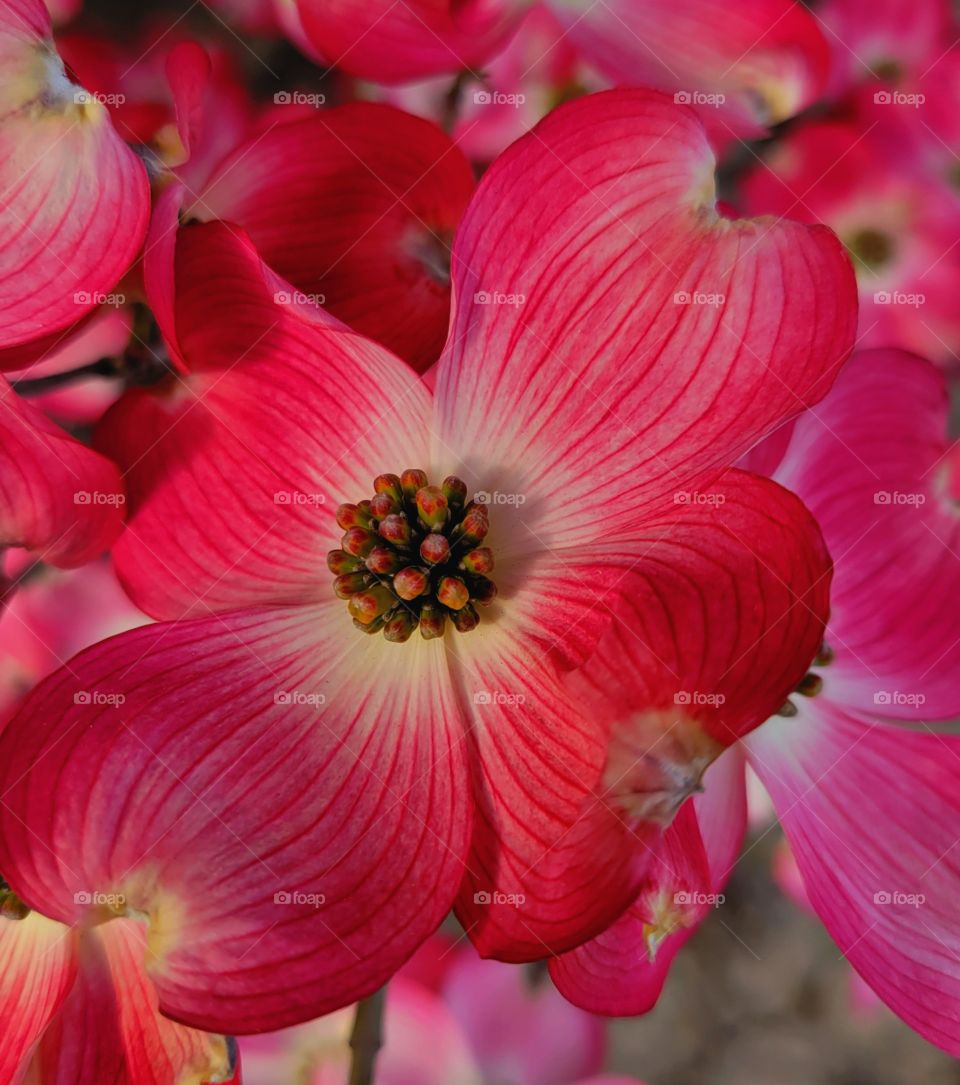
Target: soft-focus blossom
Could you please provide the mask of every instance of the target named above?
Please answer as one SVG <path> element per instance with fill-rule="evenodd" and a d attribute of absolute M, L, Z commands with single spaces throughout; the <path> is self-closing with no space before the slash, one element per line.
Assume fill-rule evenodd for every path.
<path fill-rule="evenodd" d="M 474 950 L 443 946 L 445 973 L 438 985 L 426 984 L 413 968 L 403 968 L 391 983 L 387 997 L 383 1047 L 377 1059 L 377 1082 L 381 1085 L 487 1085 L 506 1082 L 522 1085 L 639 1085 L 634 1079 L 610 1076 L 597 1077 L 604 1059 L 604 1028 L 601 1020 L 573 1007 L 562 998 L 543 975 L 539 980 L 517 967 L 479 959 Z M 265 1036 L 241 1040 L 245 1085 L 272 1085 L 277 1073 L 300 1074 L 306 1085 L 346 1085 L 350 1059 L 348 1044 L 353 1014 L 347 1009 L 309 1024 Z"/>
<path fill-rule="evenodd" d="M 146 230 L 149 203 L 147 176 L 142 163 L 120 140 L 101 101 L 69 78 L 53 45 L 49 13 L 41 0 L 5 0 L 0 6 L 0 63 L 4 73 L 0 98 L 0 189 L 4 193 L 0 223 L 0 369 L 19 368 L 59 345 L 66 331 L 105 301 L 136 256 Z"/>
<path fill-rule="evenodd" d="M 776 214 L 808 222 L 824 222 L 834 229 L 850 252 L 857 275 L 861 302 L 858 342 L 867 347 L 897 346 L 955 366 L 960 348 L 960 318 L 955 301 L 960 264 L 960 248 L 956 245 L 960 221 L 960 199 L 935 179 L 920 177 L 909 157 L 894 146 L 898 127 L 886 132 L 887 118 L 899 107 L 879 105 L 869 123 L 824 119 L 799 126 L 775 146 L 763 163 L 758 163 L 742 182 L 742 206 L 751 214 Z"/>
<path fill-rule="evenodd" d="M 127 913 L 147 920 L 152 979 L 163 1010 L 199 1029 L 249 1031 L 280 1027 L 347 1004 L 381 986 L 454 906 L 481 951 L 519 961 L 570 948 L 612 921 L 634 895 L 657 839 L 713 758 L 779 706 L 820 644 L 830 571 L 815 525 L 798 501 L 776 485 L 729 467 L 758 437 L 824 394 L 853 342 L 853 277 L 838 241 L 823 228 L 722 219 L 714 209 L 713 158 L 696 115 L 654 92 L 600 94 L 563 107 L 493 164 L 470 203 L 455 240 L 453 326 L 431 391 L 405 364 L 294 297 L 277 303 L 278 279 L 226 223 L 187 227 L 177 244 L 176 332 L 190 374 L 123 398 L 106 419 L 100 439 L 126 470 L 135 507 L 114 559 L 132 598 L 155 617 L 195 619 L 133 631 L 80 655 L 30 697 L 1 742 L 6 804 L 0 820 L 0 864 L 23 899 L 65 923 L 84 918 L 78 887 L 123 894 Z M 623 642 L 567 688 L 560 673 L 589 657 L 606 630 Z M 714 700 L 677 702 L 670 671 L 681 668 Z M 77 686 L 125 696 L 123 704 L 74 702 Z M 408 531 L 415 532 L 426 573 L 403 559 Z M 8 831 L 17 818 L 30 818 L 29 838 Z"/>
<path fill-rule="evenodd" d="M 954 851 L 960 828 L 960 739 L 933 731 L 928 722 L 960 714 L 960 693 L 956 681 L 960 635 L 959 520 L 955 511 L 956 459 L 945 440 L 944 382 L 928 362 L 890 350 L 856 355 L 825 402 L 797 421 L 788 435 L 754 454 L 754 466 L 773 469 L 775 478 L 801 495 L 820 523 L 836 563 L 831 614 L 823 645 L 806 676 L 779 714 L 742 741 L 744 752 L 774 801 L 813 907 L 854 968 L 892 1009 L 929 1040 L 956 1054 L 960 1000 L 954 897 L 958 869 Z M 701 859 L 697 847 L 683 847 L 681 857 L 661 853 L 660 879 L 667 891 L 667 943 L 654 955 L 644 895 L 620 922 L 594 942 L 560 959 L 550 968 L 560 989 L 580 1005 L 610 1013 L 636 1012 L 650 1006 L 664 978 L 658 954 L 675 951 L 713 904 L 736 857 L 729 841 L 708 839 L 714 820 L 703 815 L 716 775 L 726 769 L 738 794 L 736 750 L 729 751 L 707 774 L 705 794 L 693 800 L 708 859 L 698 884 L 687 876 Z M 646 943 L 654 960 L 638 970 L 636 951 Z M 695 902 L 708 906 L 689 917 L 686 905 Z"/>

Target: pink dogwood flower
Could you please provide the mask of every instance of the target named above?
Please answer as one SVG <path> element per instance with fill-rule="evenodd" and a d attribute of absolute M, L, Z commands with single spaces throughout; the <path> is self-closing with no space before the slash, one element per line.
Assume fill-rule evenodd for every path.
<path fill-rule="evenodd" d="M 42 0 L 4 0 L 0 5 L 0 60 L 4 72 L 0 126 L 0 191 L 4 192 L 0 229 L 0 369 L 21 368 L 58 344 L 68 330 L 101 304 L 134 260 L 145 235 L 149 210 L 149 193 L 145 167 L 117 136 L 101 101 L 70 80 L 52 42 L 50 16 Z"/>
<path fill-rule="evenodd" d="M 160 1009 L 197 1028 L 244 1033 L 281 1027 L 348 1004 L 381 986 L 454 907 L 482 953 L 522 961 L 569 949 L 611 923 L 635 895 L 656 838 L 719 752 L 771 714 L 800 679 L 822 636 L 830 568 L 815 524 L 792 494 L 729 466 L 762 435 L 824 394 L 853 342 L 854 282 L 846 255 L 830 231 L 785 222 L 724 220 L 714 209 L 713 157 L 697 115 L 653 91 L 602 93 L 564 106 L 495 162 L 474 195 L 455 239 L 453 327 L 431 388 L 398 359 L 313 307 L 274 300 L 281 283 L 245 239 L 224 223 L 186 226 L 177 243 L 176 333 L 190 373 L 126 396 L 108 413 L 100 437 L 129 480 L 133 515 L 113 556 L 133 601 L 164 622 L 99 644 L 39 687 L 1 740 L 0 866 L 21 898 L 64 923 L 80 919 L 79 888 L 120 894 L 147 929 Z M 630 646 L 589 671 L 620 709 L 616 721 L 560 679 L 589 655 L 612 622 Z M 692 701 L 675 736 L 670 660 L 700 665 L 704 692 L 723 684 L 730 706 L 712 711 Z M 77 684 L 125 702 L 76 705 Z M 642 754 L 654 734 L 665 738 L 655 757 Z"/>
<path fill-rule="evenodd" d="M 960 593 L 960 525 L 956 513 L 956 456 L 945 440 L 946 398 L 943 380 L 928 362 L 896 351 L 868 351 L 853 357 L 828 399 L 752 454 L 752 462 L 802 497 L 823 528 L 836 565 L 826 639 L 804 680 L 778 713 L 712 766 L 688 816 L 691 840 L 680 840 L 681 819 L 671 825 L 649 883 L 632 909 L 602 936 L 551 965 L 558 987 L 579 1006 L 611 1014 L 643 1012 L 656 1002 L 671 958 L 713 905 L 736 858 L 744 822 L 742 757 L 746 756 L 769 792 L 796 858 L 811 904 L 854 968 L 887 1005 L 923 1036 L 952 1053 L 960 1052 L 960 972 L 953 898 L 958 873 L 954 847 L 960 831 L 960 738 L 932 731 L 930 723 L 960 713 L 956 674 L 960 652 L 960 609 L 951 603 Z"/>

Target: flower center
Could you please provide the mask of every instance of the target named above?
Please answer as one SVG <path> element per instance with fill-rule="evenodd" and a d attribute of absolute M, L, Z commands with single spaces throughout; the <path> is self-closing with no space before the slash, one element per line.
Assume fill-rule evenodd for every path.
<path fill-rule="evenodd" d="M 493 570 L 493 553 L 481 544 L 489 530 L 487 506 L 467 499 L 467 485 L 452 475 L 439 486 L 431 486 L 424 471 L 409 468 L 400 476 L 385 474 L 374 479 L 374 498 L 354 504 L 342 504 L 335 515 L 343 531 L 342 548 L 328 553 L 328 566 L 335 575 L 334 591 L 346 601 L 355 626 L 368 634 L 382 631 L 389 642 L 406 642 L 418 627 L 424 639 L 442 637 L 448 618 L 458 632 L 468 632 L 480 624 L 476 605 L 489 605 L 496 596 L 496 585 L 485 575 Z"/>
<path fill-rule="evenodd" d="M 0 874 L 0 917 L 8 919 L 18 920 L 26 917 L 30 910 L 13 892 Z"/>
<path fill-rule="evenodd" d="M 876 272 L 887 264 L 893 256 L 894 244 L 890 236 L 878 230 L 870 228 L 865 228 L 852 235 L 847 244 L 848 249 L 869 271 Z"/>
<path fill-rule="evenodd" d="M 815 697 L 821 692 L 824 683 L 821 675 L 814 670 L 810 670 L 801 680 L 796 688 L 795 693 L 807 697 Z M 827 666 L 834 658 L 833 652 L 829 645 L 824 641 L 810 667 L 819 668 Z M 776 714 L 785 717 L 795 717 L 798 713 L 798 707 L 789 697 Z"/>

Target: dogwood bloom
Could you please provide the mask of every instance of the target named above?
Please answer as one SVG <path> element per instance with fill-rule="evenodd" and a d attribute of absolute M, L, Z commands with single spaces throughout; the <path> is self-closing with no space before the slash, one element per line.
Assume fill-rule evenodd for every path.
<path fill-rule="evenodd" d="M 39 687 L 0 741 L 0 868 L 21 899 L 64 923 L 84 916 L 73 895 L 82 888 L 123 895 L 127 914 L 144 922 L 160 1009 L 200 1029 L 236 1032 L 273 1029 L 343 1006 L 380 987 L 453 906 L 481 952 L 519 961 L 569 949 L 611 923 L 635 896 L 659 834 L 720 752 L 782 705 L 821 643 L 830 569 L 816 526 L 799 501 L 775 484 L 729 466 L 760 437 L 824 393 L 853 342 L 854 282 L 845 253 L 829 231 L 785 222 L 724 220 L 714 209 L 713 158 L 697 115 L 653 91 L 600 94 L 562 107 L 494 164 L 474 195 L 454 243 L 454 319 L 432 390 L 406 364 L 313 307 L 275 299 L 282 282 L 227 223 L 188 225 L 178 240 L 174 326 L 189 372 L 125 396 L 106 417 L 99 439 L 127 472 L 133 515 L 114 553 L 118 573 L 137 605 L 165 622 L 99 644 Z M 585 661 L 611 625 L 629 644 L 589 670 L 611 701 L 566 687 L 561 675 Z M 728 708 L 690 700 L 678 731 L 670 666 L 699 665 L 702 693 L 729 692 Z M 77 687 L 103 696 L 77 705 Z"/>

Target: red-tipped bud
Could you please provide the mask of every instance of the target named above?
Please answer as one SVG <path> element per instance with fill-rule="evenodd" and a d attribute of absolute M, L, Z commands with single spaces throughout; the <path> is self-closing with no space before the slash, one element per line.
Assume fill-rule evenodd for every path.
<path fill-rule="evenodd" d="M 448 576 L 441 579 L 437 589 L 437 599 L 445 606 L 452 610 L 460 610 L 470 601 L 470 593 L 463 581 L 457 578 Z"/>
<path fill-rule="evenodd" d="M 394 474 L 378 475 L 374 482 L 374 489 L 376 494 L 386 493 L 393 497 L 399 506 L 402 501 L 402 492 L 401 483 L 399 477 Z"/>
<path fill-rule="evenodd" d="M 464 556 L 461 562 L 461 567 L 472 574 L 486 574 L 493 570 L 494 564 L 492 551 L 488 548 L 484 547 L 472 550 Z"/>
<path fill-rule="evenodd" d="M 447 476 L 441 485 L 441 489 L 449 504 L 453 508 L 457 509 L 463 506 L 466 500 L 467 488 L 466 484 L 461 480 L 455 476 Z"/>
<path fill-rule="evenodd" d="M 365 562 L 366 568 L 372 573 L 379 575 L 385 575 L 395 572 L 400 566 L 401 560 L 396 551 L 390 548 L 381 546 L 375 546 L 366 557 Z"/>
<path fill-rule="evenodd" d="M 424 639 L 436 639 L 443 635 L 445 624 L 445 613 L 438 607 L 428 603 L 422 606 L 419 623 L 421 635 Z"/>
<path fill-rule="evenodd" d="M 450 545 L 448 539 L 442 534 L 431 533 L 424 538 L 420 546 L 420 555 L 428 564 L 435 565 L 444 561 L 448 558 L 450 551 Z"/>
<path fill-rule="evenodd" d="M 489 528 L 489 514 L 486 505 L 475 504 L 469 508 L 459 526 L 457 534 L 458 538 L 462 538 L 466 543 L 475 544 L 481 542 L 487 535 Z"/>
<path fill-rule="evenodd" d="M 370 578 L 362 572 L 355 572 L 337 576 L 334 581 L 334 591 L 340 599 L 348 599 L 353 595 L 365 589 L 370 582 Z"/>
<path fill-rule="evenodd" d="M 475 578 L 471 581 L 472 597 L 475 602 L 485 606 L 491 604 L 497 596 L 497 589 L 495 584 L 490 580 L 481 576 Z"/>
<path fill-rule="evenodd" d="M 375 634 L 380 632 L 385 626 L 387 620 L 385 615 L 381 615 L 373 621 L 369 623 L 362 622 L 355 618 L 352 623 L 355 628 L 367 634 Z"/>
<path fill-rule="evenodd" d="M 368 527 L 371 521 L 369 502 L 362 502 L 358 505 L 350 503 L 341 504 L 336 511 L 336 520 L 341 529 L 345 531 L 353 527 Z"/>
<path fill-rule="evenodd" d="M 386 640 L 396 643 L 401 643 L 407 641 L 418 626 L 418 617 L 405 608 L 399 606 L 384 624 L 384 635 Z"/>
<path fill-rule="evenodd" d="M 406 469 L 401 476 L 401 486 L 405 497 L 409 500 L 413 501 L 418 490 L 427 486 L 429 481 L 425 472 L 418 469 Z"/>
<path fill-rule="evenodd" d="M 348 608 L 349 612 L 355 619 L 363 624 L 368 625 L 391 609 L 396 603 L 396 598 L 390 590 L 383 585 L 375 585 L 364 591 L 353 595 L 349 599 Z"/>
<path fill-rule="evenodd" d="M 419 517 L 422 523 L 429 528 L 443 527 L 448 516 L 448 501 L 438 486 L 427 486 L 418 490 L 416 494 L 416 501 Z"/>
<path fill-rule="evenodd" d="M 413 566 L 409 566 L 396 573 L 393 580 L 393 588 L 396 594 L 400 599 L 408 601 L 417 598 L 426 592 L 429 586 L 429 575 L 426 570 Z"/>
<path fill-rule="evenodd" d="M 362 570 L 363 566 L 363 562 L 358 558 L 350 554 L 343 550 L 333 550 L 328 553 L 327 560 L 328 567 L 332 573 L 338 576 L 344 574 Z"/>
<path fill-rule="evenodd" d="M 370 501 L 370 507 L 372 515 L 376 520 L 381 520 L 393 513 L 399 512 L 400 506 L 391 494 L 387 492 L 379 493 Z"/>
<path fill-rule="evenodd" d="M 377 536 L 372 532 L 363 528 L 355 527 L 349 529 L 342 538 L 342 548 L 350 554 L 364 559 L 378 541 Z"/>
<path fill-rule="evenodd" d="M 450 617 L 453 624 L 459 632 L 468 632 L 475 628 L 479 623 L 479 616 L 473 605 L 469 603 L 461 609 L 452 613 Z"/>
<path fill-rule="evenodd" d="M 401 513 L 388 515 L 379 525 L 378 531 L 383 538 L 395 545 L 403 547 L 408 545 L 411 539 L 411 528 L 406 516 Z"/>

